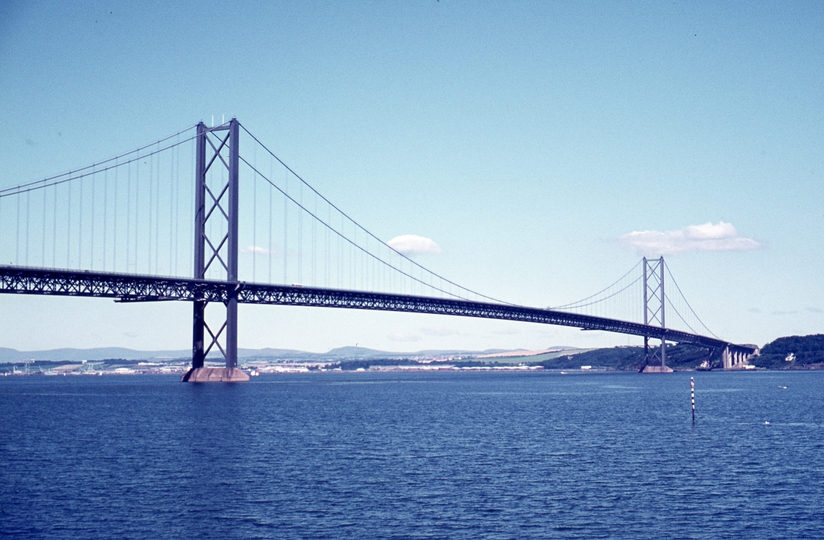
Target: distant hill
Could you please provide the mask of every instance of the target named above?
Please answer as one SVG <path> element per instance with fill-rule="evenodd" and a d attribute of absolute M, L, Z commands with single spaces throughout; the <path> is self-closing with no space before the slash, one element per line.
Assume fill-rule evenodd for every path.
<path fill-rule="evenodd" d="M 761 348 L 760 355 L 751 359 L 750 364 L 769 369 L 824 369 L 824 334 L 819 334 L 804 336 L 792 336 L 779 338 Z"/>
<path fill-rule="evenodd" d="M 391 356 L 396 353 L 375 350 L 367 348 L 352 346 L 346 346 L 332 349 L 324 356 L 328 356 L 336 358 L 360 358 L 380 356 Z"/>
<path fill-rule="evenodd" d="M 329 361 L 353 366 L 396 365 L 437 358 L 463 359 L 473 364 L 502 364 L 523 363 L 542 366 L 547 369 L 578 369 L 582 366 L 621 370 L 639 370 L 644 364 L 643 347 L 619 347 L 589 350 L 566 347 L 550 347 L 547 352 L 537 355 L 535 351 L 494 349 L 481 351 L 455 350 L 428 350 L 409 353 L 381 351 L 362 347 L 348 346 L 333 349 L 325 353 L 318 353 L 286 349 L 238 349 L 238 355 L 242 363 L 255 360 L 311 362 Z M 64 348 L 40 351 L 19 351 L 8 348 L 0 348 L 0 363 L 20 363 L 32 361 L 64 362 L 100 361 L 104 360 L 189 361 L 192 352 L 185 350 L 143 351 L 115 347 L 107 348 L 83 349 Z M 807 336 L 793 336 L 779 338 L 763 347 L 760 356 L 753 357 L 749 362 L 755 366 L 770 369 L 824 369 L 824 333 Z M 689 345 L 672 345 L 667 348 L 667 365 L 674 369 L 696 369 L 706 360 L 714 370 L 722 367 L 720 352 Z M 208 355 L 211 360 L 221 359 L 219 351 Z"/>
<path fill-rule="evenodd" d="M 535 363 L 547 369 L 578 369 L 582 366 L 590 366 L 597 368 L 637 371 L 645 365 L 644 351 L 643 347 L 623 347 L 598 349 L 571 354 L 562 353 L 555 357 Z M 721 368 L 721 358 L 718 352 L 711 353 L 705 348 L 689 345 L 669 345 L 666 351 L 666 365 L 672 368 L 685 370 L 698 368 L 706 359 L 713 368 Z"/>
<path fill-rule="evenodd" d="M 514 351 L 501 349 L 492 349 L 481 351 L 457 350 L 426 350 L 409 353 L 383 351 L 360 347 L 352 346 L 348 346 L 333 349 L 328 352 L 318 355 L 327 358 L 348 358 L 352 359 L 361 358 L 426 358 L 450 356 L 473 355 L 484 355 L 497 354 L 507 352 L 518 352 Z"/>
<path fill-rule="evenodd" d="M 17 363 L 35 360 L 76 362 L 85 360 L 94 361 L 113 359 L 134 360 L 175 360 L 191 358 L 191 350 L 177 350 L 143 351 L 117 347 L 108 347 L 106 348 L 83 349 L 65 348 L 36 351 L 20 351 L 8 348 L 0 348 L 0 363 Z M 287 357 L 291 358 L 315 354 L 281 349 L 238 349 L 239 358 L 260 357 Z M 220 352 L 214 352 L 209 354 L 209 358 L 216 358 L 220 356 Z"/>
<path fill-rule="evenodd" d="M 355 359 L 404 359 L 486 355 L 512 351 L 497 349 L 479 351 L 457 350 L 428 350 L 409 353 L 380 351 L 367 348 L 347 346 L 333 349 L 325 353 L 318 353 L 287 349 L 266 348 L 262 349 L 238 349 L 238 358 L 244 360 L 313 361 Z M 83 349 L 66 348 L 36 351 L 20 351 L 9 348 L 0 348 L 0 363 L 19 363 L 31 361 L 79 362 L 84 361 L 97 361 L 114 359 L 163 361 L 191 359 L 191 350 L 144 351 L 115 347 Z M 221 359 L 220 352 L 211 352 L 209 359 Z"/>
<path fill-rule="evenodd" d="M 125 348 L 109 347 L 107 348 L 83 349 L 66 348 L 38 351 L 19 351 L 8 348 L 0 348 L 0 363 L 17 363 L 35 360 L 76 362 L 86 360 L 94 361 L 110 359 L 140 360 L 157 359 L 174 359 L 191 357 L 191 351 L 138 351 Z"/>
<path fill-rule="evenodd" d="M 547 369 L 579 369 L 583 366 L 591 366 L 597 368 L 628 370 L 637 370 L 643 363 L 643 348 L 635 347 L 616 347 L 612 348 L 591 350 L 574 354 L 563 354 L 535 363 Z"/>

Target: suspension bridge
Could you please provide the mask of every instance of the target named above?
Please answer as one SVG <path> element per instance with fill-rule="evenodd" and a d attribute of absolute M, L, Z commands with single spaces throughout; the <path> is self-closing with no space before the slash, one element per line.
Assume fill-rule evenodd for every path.
<path fill-rule="evenodd" d="M 316 190 L 234 118 L 218 126 L 197 125 L 134 150 L 76 170 L 0 190 L 0 261 L 14 261 L 0 267 L 0 293 L 111 298 L 121 302 L 188 301 L 193 305 L 192 369 L 182 379 L 193 382 L 246 380 L 237 359 L 238 303 L 267 304 L 423 313 L 529 322 L 611 332 L 643 337 L 648 371 L 666 371 L 666 343 L 685 343 L 721 352 L 724 369 L 742 367 L 756 348 L 724 341 L 706 328 L 682 294 L 663 258 L 643 260 L 610 286 L 581 301 L 550 308 L 527 307 L 498 300 L 462 286 L 426 268 L 369 231 Z M 205 368 L 205 357 L 216 350 L 226 359 L 224 368 Z M 240 153 L 241 135 L 251 148 Z"/>

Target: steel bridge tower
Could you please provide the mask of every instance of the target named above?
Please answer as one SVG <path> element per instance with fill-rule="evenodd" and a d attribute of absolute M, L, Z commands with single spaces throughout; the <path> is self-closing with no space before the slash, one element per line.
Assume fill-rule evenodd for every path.
<path fill-rule="evenodd" d="M 665 305 L 666 299 L 665 295 L 664 280 L 665 265 L 663 256 L 658 259 L 649 259 L 643 257 L 643 279 L 644 325 L 654 325 L 665 329 Z M 651 349 L 649 344 L 650 336 L 645 334 L 644 338 L 645 372 L 668 372 L 672 370 L 666 366 L 666 340 L 662 335 L 660 347 Z"/>
<path fill-rule="evenodd" d="M 239 136 L 239 123 L 234 117 L 229 123 L 209 128 L 201 121 L 197 126 L 197 138 L 195 184 L 194 259 L 194 278 L 199 280 L 206 279 L 208 271 L 213 268 L 230 285 L 222 324 L 216 328 L 210 327 L 206 319 L 208 300 L 197 300 L 193 302 L 193 329 L 192 368 L 183 376 L 182 381 L 195 382 L 219 381 L 228 382 L 248 380 L 248 376 L 237 367 L 237 294 L 239 290 L 238 278 Z M 204 368 L 206 356 L 216 346 L 225 358 L 225 368 Z M 221 346 L 220 337 L 225 341 Z M 207 346 L 206 341 L 207 333 L 209 341 Z"/>

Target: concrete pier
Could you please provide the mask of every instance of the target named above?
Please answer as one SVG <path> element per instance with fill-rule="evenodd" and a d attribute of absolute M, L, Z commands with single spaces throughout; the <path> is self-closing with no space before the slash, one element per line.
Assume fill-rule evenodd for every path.
<path fill-rule="evenodd" d="M 642 373 L 672 373 L 673 371 L 672 369 L 666 366 L 652 366 L 648 365 L 643 368 Z"/>
<path fill-rule="evenodd" d="M 245 382 L 249 381 L 249 376 L 238 368 L 191 368 L 181 379 L 182 382 L 192 382 L 196 383 L 205 382 Z"/>
<path fill-rule="evenodd" d="M 752 355 L 742 350 L 735 350 L 728 346 L 724 350 L 722 353 L 722 365 L 724 370 L 753 369 L 749 364 L 749 360 Z"/>

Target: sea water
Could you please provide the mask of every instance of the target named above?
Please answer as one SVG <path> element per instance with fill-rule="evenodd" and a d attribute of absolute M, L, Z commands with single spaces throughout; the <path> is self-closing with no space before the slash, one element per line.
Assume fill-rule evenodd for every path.
<path fill-rule="evenodd" d="M 8 377 L 0 379 L 0 537 L 67 539 L 82 538 L 503 538 L 824 538 L 824 372 L 758 372 L 673 374 L 509 372 L 367 373 L 263 375 L 243 384 L 184 384 L 165 376 Z M 696 422 L 690 418 L 689 377 L 696 378 Z"/>

